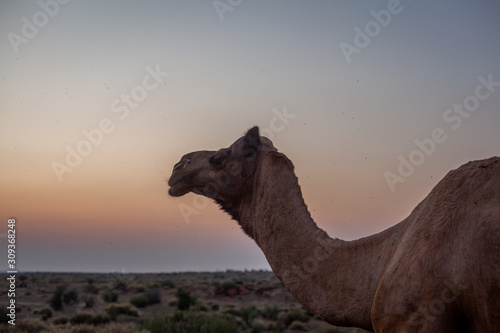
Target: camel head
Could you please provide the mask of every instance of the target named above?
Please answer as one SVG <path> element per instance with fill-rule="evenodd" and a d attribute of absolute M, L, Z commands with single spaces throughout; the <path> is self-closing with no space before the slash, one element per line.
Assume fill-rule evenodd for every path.
<path fill-rule="evenodd" d="M 184 155 L 178 163 L 174 165 L 172 174 L 168 182 L 170 195 L 176 197 L 182 196 L 190 192 L 214 199 L 225 210 L 235 217 L 240 202 L 246 194 L 252 194 L 253 180 L 258 165 L 259 157 L 266 151 L 277 151 L 269 139 L 259 136 L 259 127 L 253 127 L 242 137 L 227 148 L 223 148 L 216 151 L 196 151 Z"/>

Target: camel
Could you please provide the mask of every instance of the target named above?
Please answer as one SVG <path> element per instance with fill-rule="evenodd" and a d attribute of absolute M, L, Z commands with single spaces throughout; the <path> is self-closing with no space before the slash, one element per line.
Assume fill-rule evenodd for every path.
<path fill-rule="evenodd" d="M 434 332 L 438 333 L 463 332 L 500 332 L 500 158 L 496 157 L 468 163 L 448 173 L 403 221 L 379 233 L 353 241 L 346 241 L 330 237 L 315 224 L 305 204 L 292 162 L 275 148 L 270 140 L 260 136 L 258 127 L 254 127 L 229 147 L 214 151 L 198 151 L 184 155 L 175 166 L 168 182 L 170 195 L 176 197 L 192 192 L 212 199 L 240 225 L 244 232 L 254 240 L 264 253 L 274 273 L 297 301 L 326 321 L 337 326 L 356 327 L 375 332 Z"/>

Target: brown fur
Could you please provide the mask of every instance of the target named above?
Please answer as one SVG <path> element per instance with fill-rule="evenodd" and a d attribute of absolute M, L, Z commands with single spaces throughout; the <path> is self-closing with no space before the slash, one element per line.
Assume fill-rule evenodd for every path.
<path fill-rule="evenodd" d="M 377 332 L 500 332 L 500 158 L 494 157 L 486 160 L 470 162 L 447 174 L 405 220 L 380 233 L 353 241 L 344 241 L 331 238 L 314 223 L 304 202 L 292 162 L 284 155 L 276 151 L 270 140 L 260 136 L 256 127 L 229 147 L 216 152 L 204 151 L 186 154 L 176 166 L 169 181 L 171 196 L 179 196 L 192 192 L 212 198 L 239 223 L 244 231 L 255 240 L 264 253 L 275 274 L 298 301 L 330 323 L 340 326 L 354 326 Z"/>

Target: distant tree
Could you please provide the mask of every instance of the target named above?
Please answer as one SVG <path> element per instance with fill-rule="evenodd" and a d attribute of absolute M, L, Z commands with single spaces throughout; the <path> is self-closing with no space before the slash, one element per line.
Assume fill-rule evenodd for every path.
<path fill-rule="evenodd" d="M 8 316 L 9 312 L 10 311 L 3 307 L 1 308 L 0 309 L 0 324 L 5 324 L 7 325 L 10 318 Z"/>
<path fill-rule="evenodd" d="M 149 303 L 149 305 L 162 303 L 161 302 L 161 294 L 159 290 L 155 289 L 151 290 L 149 290 L 144 294 L 147 298 Z"/>
<path fill-rule="evenodd" d="M 62 298 L 66 287 L 67 286 L 61 285 L 56 288 L 56 289 L 52 297 L 49 302 L 50 306 L 56 311 L 62 310 L 63 306 L 63 302 Z"/>
<path fill-rule="evenodd" d="M 78 301 L 78 293 L 75 289 L 71 289 L 63 294 L 63 300 L 64 304 L 69 305 L 76 304 Z"/>
<path fill-rule="evenodd" d="M 96 301 L 94 297 L 90 296 L 85 299 L 85 306 L 86 308 L 90 308 L 94 307 Z"/>
<path fill-rule="evenodd" d="M 161 283 L 162 286 L 166 288 L 171 289 L 175 288 L 175 284 L 170 280 L 166 280 Z"/>
<path fill-rule="evenodd" d="M 114 280 L 113 288 L 117 290 L 124 291 L 128 290 L 127 289 L 127 285 L 126 281 L 120 278 L 116 278 L 115 282 Z"/>

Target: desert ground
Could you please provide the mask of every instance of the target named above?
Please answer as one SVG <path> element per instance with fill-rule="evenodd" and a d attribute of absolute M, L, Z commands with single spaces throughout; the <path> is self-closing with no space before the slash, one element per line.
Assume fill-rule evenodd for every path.
<path fill-rule="evenodd" d="M 269 271 L 228 271 L 217 272 L 134 274 L 48 273 L 18 273 L 16 277 L 16 315 L 15 326 L 8 324 L 7 309 L 9 284 L 5 278 L 0 284 L 1 314 L 0 333 L 7 332 L 45 333 L 54 332 L 91 333 L 174 332 L 319 332 L 324 333 L 343 332 L 360 333 L 364 330 L 334 327 L 323 321 L 294 301 L 278 279 Z"/>

